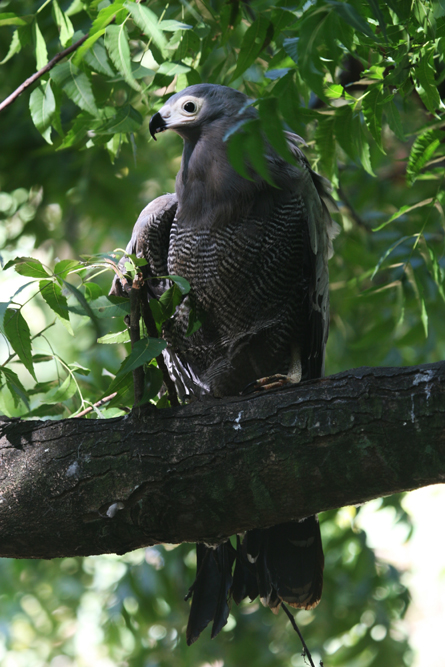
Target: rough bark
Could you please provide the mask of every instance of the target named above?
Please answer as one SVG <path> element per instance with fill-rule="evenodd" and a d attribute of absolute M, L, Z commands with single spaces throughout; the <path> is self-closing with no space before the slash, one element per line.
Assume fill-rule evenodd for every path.
<path fill-rule="evenodd" d="M 160 542 L 204 541 L 215 542 L 237 532 L 300 518 L 320 511 L 445 481 L 445 362 L 435 364 L 406 368 L 363 368 L 273 392 L 223 400 L 213 400 L 159 411 L 150 408 L 113 420 L 26 421 L 3 419 L 0 424 L 0 555 L 4 557 L 32 557 L 39 558 L 121 552 Z"/>

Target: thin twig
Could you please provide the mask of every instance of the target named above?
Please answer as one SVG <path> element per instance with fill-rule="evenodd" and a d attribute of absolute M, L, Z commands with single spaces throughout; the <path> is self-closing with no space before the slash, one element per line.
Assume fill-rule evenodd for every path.
<path fill-rule="evenodd" d="M 301 641 L 303 647 L 304 657 L 308 657 L 311 667 L 315 667 L 309 650 L 299 629 L 297 625 L 294 617 L 282 601 L 281 605 L 283 609 L 288 617 L 290 621 L 292 626 L 297 633 Z"/>
<path fill-rule="evenodd" d="M 49 71 L 61 60 L 68 55 L 76 50 L 86 41 L 89 36 L 89 32 L 74 44 L 54 56 L 47 64 L 34 74 L 23 82 L 17 89 L 2 102 L 0 104 L 0 111 L 1 111 L 12 103 L 31 85 Z"/>
<path fill-rule="evenodd" d="M 142 315 L 149 336 L 155 338 L 159 337 L 157 328 L 150 308 L 148 302 L 148 297 L 146 283 L 142 289 L 141 307 Z M 162 353 L 156 358 L 159 369 L 161 370 L 171 406 L 179 406 L 179 401 L 177 395 L 176 388 L 168 372 Z"/>
<path fill-rule="evenodd" d="M 133 281 L 132 287 L 130 291 L 130 337 L 132 349 L 133 350 L 136 343 L 140 341 L 140 326 L 139 322 L 140 318 L 140 308 L 141 286 L 142 281 L 137 276 Z M 145 376 L 143 366 L 140 366 L 133 370 L 134 396 L 134 404 L 135 406 L 139 404 L 143 396 L 144 390 L 144 382 Z"/>
<path fill-rule="evenodd" d="M 115 392 L 110 395 L 102 399 L 95 403 L 91 406 L 80 412 L 76 415 L 75 414 L 76 418 L 85 416 L 87 414 L 91 412 L 95 408 L 101 407 L 104 404 L 112 400 L 117 394 L 117 392 Z"/>

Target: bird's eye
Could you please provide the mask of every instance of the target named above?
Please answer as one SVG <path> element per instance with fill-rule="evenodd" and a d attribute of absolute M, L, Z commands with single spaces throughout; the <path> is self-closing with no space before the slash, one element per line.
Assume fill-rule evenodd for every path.
<path fill-rule="evenodd" d="M 184 111 L 189 112 L 187 113 L 192 113 L 196 111 L 196 106 L 193 102 L 189 101 L 190 102 L 186 102 L 183 106 Z"/>

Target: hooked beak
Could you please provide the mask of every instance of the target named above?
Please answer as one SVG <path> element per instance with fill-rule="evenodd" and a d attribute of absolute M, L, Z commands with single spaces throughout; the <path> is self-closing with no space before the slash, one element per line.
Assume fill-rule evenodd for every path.
<path fill-rule="evenodd" d="M 156 133 L 158 133 L 167 130 L 167 125 L 164 119 L 158 111 L 157 113 L 153 115 L 150 121 L 149 126 L 149 130 L 152 137 L 156 142 Z"/>

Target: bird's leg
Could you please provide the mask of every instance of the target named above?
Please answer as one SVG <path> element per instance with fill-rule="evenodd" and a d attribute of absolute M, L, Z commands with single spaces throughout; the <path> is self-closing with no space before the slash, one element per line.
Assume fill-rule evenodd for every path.
<path fill-rule="evenodd" d="M 242 393 L 248 393 L 258 391 L 262 391 L 279 388 L 289 384 L 297 384 L 301 381 L 302 373 L 300 350 L 297 345 L 293 345 L 292 348 L 291 364 L 287 374 L 276 374 L 257 379 L 257 380 L 247 386 Z"/>

